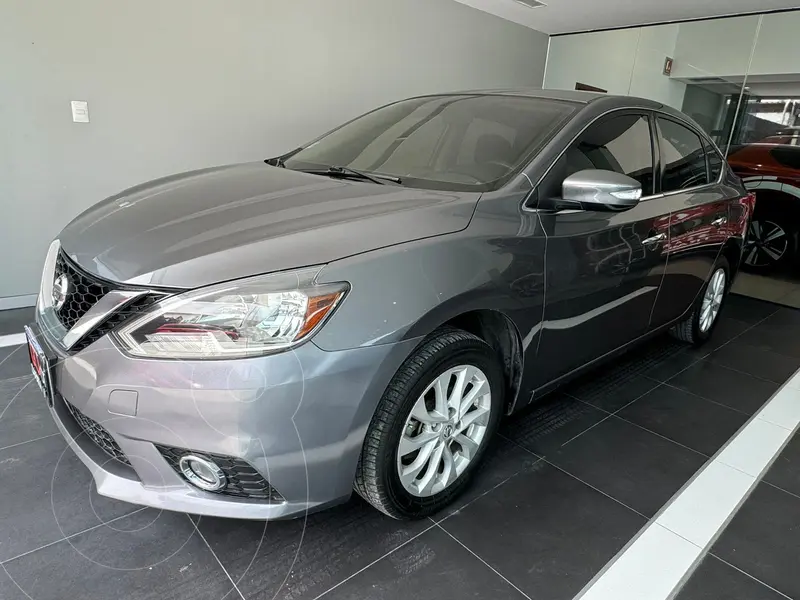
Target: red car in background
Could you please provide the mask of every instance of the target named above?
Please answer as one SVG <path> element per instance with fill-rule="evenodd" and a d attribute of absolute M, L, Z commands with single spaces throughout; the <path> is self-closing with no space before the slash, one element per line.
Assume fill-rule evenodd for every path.
<path fill-rule="evenodd" d="M 800 228 L 800 146 L 794 145 L 766 143 L 756 143 L 739 146 L 731 146 L 727 161 L 743 180 L 745 187 L 756 194 L 757 201 L 745 245 L 744 264 L 752 270 L 764 271 L 794 267 L 798 261 L 798 232 Z"/>

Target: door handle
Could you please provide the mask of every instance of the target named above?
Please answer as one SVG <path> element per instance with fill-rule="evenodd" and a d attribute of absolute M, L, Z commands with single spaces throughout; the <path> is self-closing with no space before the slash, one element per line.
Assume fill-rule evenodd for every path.
<path fill-rule="evenodd" d="M 667 234 L 662 232 L 658 234 L 644 239 L 642 242 L 643 245 L 656 245 L 661 242 L 667 239 Z"/>
<path fill-rule="evenodd" d="M 718 228 L 720 228 L 727 223 L 727 217 L 722 216 L 714 220 L 711 224 Z"/>

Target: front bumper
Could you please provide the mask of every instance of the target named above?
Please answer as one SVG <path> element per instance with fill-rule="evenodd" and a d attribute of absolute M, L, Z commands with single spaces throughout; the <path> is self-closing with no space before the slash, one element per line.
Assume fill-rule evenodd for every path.
<path fill-rule="evenodd" d="M 38 340 L 56 357 L 52 374 L 56 393 L 51 412 L 63 436 L 91 472 L 101 495 L 152 507 L 204 515 L 251 519 L 273 519 L 294 517 L 344 501 L 350 496 L 357 462 L 368 425 L 386 385 L 419 340 L 332 352 L 323 351 L 311 342 L 289 352 L 259 358 L 222 361 L 139 360 L 125 355 L 107 335 L 76 354 L 69 355 L 39 327 L 33 326 Z M 257 499 L 228 496 L 193 488 L 170 464 L 159 446 L 240 459 L 257 471 L 279 494 L 275 498 Z M 65 403 L 105 428 L 129 464 L 112 458 L 88 435 Z"/>

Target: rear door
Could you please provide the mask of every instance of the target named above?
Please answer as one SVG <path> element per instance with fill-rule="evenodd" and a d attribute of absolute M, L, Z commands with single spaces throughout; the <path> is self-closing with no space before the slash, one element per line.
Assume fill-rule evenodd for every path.
<path fill-rule="evenodd" d="M 727 238 L 731 235 L 728 210 L 730 200 L 729 189 L 719 183 L 722 171 L 722 158 L 714 147 L 691 124 L 659 114 L 656 119 L 661 162 L 658 181 L 660 201 L 669 212 L 669 241 L 666 247 L 666 267 L 664 279 L 651 319 L 651 326 L 656 327 L 680 317 L 692 304 L 702 288 Z"/>
<path fill-rule="evenodd" d="M 536 364 L 537 385 L 543 385 L 635 339 L 646 332 L 664 270 L 664 251 L 667 241 L 668 212 L 659 201 L 653 200 L 656 163 L 651 131 L 651 117 L 644 111 L 616 111 L 597 120 L 585 130 L 558 160 L 537 189 L 540 198 L 560 196 L 563 179 L 583 169 L 605 169 L 629 175 L 642 183 L 644 197 L 636 207 L 622 212 L 563 210 L 556 212 L 539 210 L 539 217 L 547 238 L 545 312 Z"/>

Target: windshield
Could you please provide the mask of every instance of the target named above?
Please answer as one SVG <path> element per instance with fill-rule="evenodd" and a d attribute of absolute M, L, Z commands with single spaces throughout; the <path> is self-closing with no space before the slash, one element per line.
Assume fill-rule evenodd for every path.
<path fill-rule="evenodd" d="M 404 186 L 434 189 L 468 191 L 489 191 L 501 186 L 526 165 L 558 126 L 575 111 L 575 105 L 560 101 L 518 96 L 488 95 L 443 95 L 410 99 L 383 107 L 347 123 L 288 158 L 284 163 L 287 168 L 298 170 L 323 169 L 332 166 L 353 168 L 366 173 L 398 177 Z"/>

